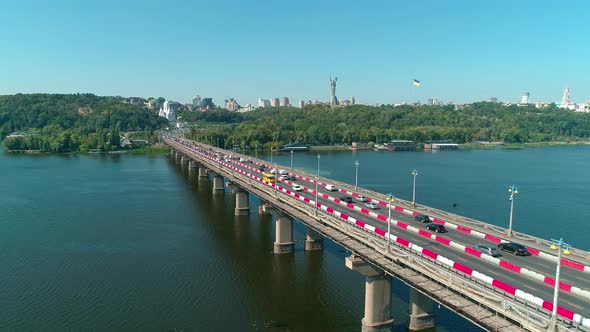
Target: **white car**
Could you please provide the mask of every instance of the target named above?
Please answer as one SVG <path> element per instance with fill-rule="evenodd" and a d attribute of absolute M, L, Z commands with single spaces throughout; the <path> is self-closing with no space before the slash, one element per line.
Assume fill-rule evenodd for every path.
<path fill-rule="evenodd" d="M 329 184 L 328 183 L 325 187 L 326 190 L 329 191 L 336 191 L 338 190 L 336 186 Z"/>
<path fill-rule="evenodd" d="M 367 200 L 365 196 L 359 195 L 354 198 L 354 199 L 359 202 L 367 202 Z"/>
<path fill-rule="evenodd" d="M 281 169 L 277 172 L 280 172 L 278 173 L 282 175 L 286 175 L 289 173 L 285 170 Z"/>
<path fill-rule="evenodd" d="M 373 202 L 368 202 L 363 205 L 369 209 L 370 209 L 374 210 L 379 208 L 377 204 Z"/>
<path fill-rule="evenodd" d="M 292 185 L 292 190 L 295 191 L 303 191 L 303 187 L 297 184 L 293 184 L 295 185 Z"/>
<path fill-rule="evenodd" d="M 274 168 L 273 167 L 270 171 L 271 174 L 276 174 L 277 172 L 278 171 Z"/>
<path fill-rule="evenodd" d="M 290 180 L 290 176 L 285 174 L 281 174 L 283 175 L 280 175 L 280 179 L 283 180 Z"/>

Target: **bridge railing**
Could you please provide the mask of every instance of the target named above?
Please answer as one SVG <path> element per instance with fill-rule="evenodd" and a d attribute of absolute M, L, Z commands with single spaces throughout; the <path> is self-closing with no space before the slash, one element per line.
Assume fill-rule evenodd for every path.
<path fill-rule="evenodd" d="M 332 229 L 336 230 L 375 250 L 389 263 L 381 264 L 373 259 L 367 259 L 392 275 L 396 275 L 393 263 L 403 263 L 445 286 L 482 301 L 490 308 L 506 316 L 520 321 L 525 320 L 527 324 L 532 324 L 539 327 L 546 327 L 549 321 L 550 315 L 546 310 L 531 304 L 517 297 L 499 290 L 492 286 L 470 276 L 464 274 L 424 255 L 394 242 L 390 242 L 390 252 L 386 251 L 388 241 L 383 237 L 379 237 L 363 228 L 356 227 L 321 209 L 315 208 L 289 195 L 277 195 L 277 190 L 243 175 L 242 180 L 246 180 L 249 185 L 265 193 L 270 202 L 275 199 L 278 203 L 283 202 L 308 216 L 307 220 L 300 220 L 307 224 L 311 222 L 324 225 L 330 225 Z M 220 168 L 219 165 L 205 159 L 204 161 L 225 173 L 232 174 L 231 177 L 236 178 L 236 173 Z M 566 328 L 570 328 L 572 323 L 560 317 L 560 323 Z M 178 143 L 177 148 L 190 155 L 192 152 Z M 586 331 L 584 327 L 576 326 L 581 330 Z M 199 160 L 204 158 L 197 155 Z M 172 146 L 176 144 L 169 142 Z"/>

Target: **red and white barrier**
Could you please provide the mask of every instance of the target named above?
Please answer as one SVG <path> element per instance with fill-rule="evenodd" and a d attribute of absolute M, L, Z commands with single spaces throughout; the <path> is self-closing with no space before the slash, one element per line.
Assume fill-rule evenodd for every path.
<path fill-rule="evenodd" d="M 510 242 L 495 236 L 477 231 L 467 227 L 458 225 L 438 218 L 433 218 L 433 222 L 439 224 L 443 225 L 449 229 L 458 231 L 496 244 Z M 585 272 L 590 274 L 590 266 L 572 261 L 565 258 L 561 258 L 561 264 L 566 267 Z M 528 248 L 529 254 L 556 262 L 557 261 L 557 257 L 548 253 L 543 252 L 537 249 L 532 248 Z M 412 216 L 416 216 L 420 214 L 418 212 L 398 206 L 392 204 L 392 209 L 400 213 L 403 213 Z M 357 197 L 361 194 L 347 190 L 340 187 L 339 192 L 353 197 Z M 367 201 L 374 202 L 382 207 L 386 207 L 387 203 L 370 197 L 366 197 Z M 294 174 L 298 179 L 310 182 L 315 184 L 316 179 L 309 178 Z M 327 183 L 318 183 L 318 185 L 325 187 Z M 260 163 L 254 163 L 260 165 Z"/>
<path fill-rule="evenodd" d="M 506 269 L 514 273 L 522 274 L 533 279 L 551 286 L 555 286 L 555 281 L 553 278 L 488 255 L 483 255 L 478 251 L 472 248 L 443 237 L 415 227 L 394 219 L 390 221 L 396 226 L 415 233 L 474 256 Z M 387 217 L 364 208 L 359 207 L 353 204 L 344 202 L 327 194 L 319 194 L 324 199 L 329 200 L 365 214 L 383 222 L 387 223 Z M 566 283 L 560 282 L 559 286 L 561 290 L 568 292 L 590 299 L 590 292 Z M 392 205 L 392 209 L 396 209 L 396 211 L 414 215 L 415 217 L 418 213 L 401 208 L 401 207 Z M 233 162 L 244 168 L 250 169 L 258 173 L 264 173 L 257 169 L 243 163 Z M 303 190 L 314 195 L 316 194 L 315 190 L 311 188 L 303 187 Z M 346 194 L 350 194 L 354 197 L 358 197 L 358 194 L 349 192 L 342 188 L 340 192 Z M 306 178 L 298 176 L 299 179 L 314 183 L 313 179 Z M 371 201 L 377 202 L 380 206 L 387 207 L 387 203 L 374 200 Z M 293 185 L 292 181 L 277 179 L 277 180 L 288 184 Z M 457 226 L 459 231 L 467 232 L 465 227 Z M 318 185 L 326 186 L 326 183 L 318 183 Z M 448 228 L 450 223 L 446 223 Z M 483 235 L 483 233 L 475 232 Z M 437 223 L 444 224 L 440 222 Z"/>

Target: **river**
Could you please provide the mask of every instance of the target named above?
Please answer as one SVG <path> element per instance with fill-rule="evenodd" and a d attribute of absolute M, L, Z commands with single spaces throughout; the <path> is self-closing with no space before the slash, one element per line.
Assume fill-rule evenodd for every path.
<path fill-rule="evenodd" d="M 273 254 L 274 224 L 270 216 L 257 216 L 257 199 L 251 197 L 252 215 L 234 218 L 230 193 L 213 196 L 210 184 L 176 165 L 166 156 L 104 155 L 26 155 L 0 153 L 0 172 L 2 179 L 0 190 L 0 330 L 34 331 L 95 330 L 194 331 L 358 331 L 363 313 L 364 279 L 344 266 L 345 250 L 328 241 L 323 252 L 304 253 L 305 227 L 295 222 L 295 254 L 277 256 Z M 359 185 L 407 199 L 412 195 L 412 169 L 417 169 L 417 202 L 504 226 L 508 223 L 509 204 L 507 186 L 514 184 L 520 188 L 515 201 L 514 229 L 547 238 L 560 237 L 577 247 L 590 250 L 590 244 L 581 228 L 590 215 L 585 202 L 590 195 L 590 178 L 588 174 L 589 147 L 557 147 L 519 150 L 479 150 L 393 153 L 368 151 L 350 152 L 321 152 L 320 174 L 342 181 L 354 182 L 355 160 L 359 160 Z M 400 281 L 393 281 L 394 331 L 406 331 L 408 290 Z M 438 311 L 436 331 L 480 331 L 477 327 L 441 307 Z M 317 153 L 294 153 L 294 168 L 317 172 Z M 284 165 L 290 165 L 290 153 L 272 156 Z M 270 160 L 270 155 L 258 156 Z"/>

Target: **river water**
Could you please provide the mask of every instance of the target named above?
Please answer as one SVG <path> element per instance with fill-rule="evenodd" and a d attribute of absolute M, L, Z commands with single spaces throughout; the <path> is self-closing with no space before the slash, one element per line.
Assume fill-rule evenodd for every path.
<path fill-rule="evenodd" d="M 257 216 L 258 199 L 251 197 L 252 215 L 234 218 L 230 193 L 213 195 L 209 181 L 202 181 L 164 156 L 105 155 L 20 155 L 0 153 L 0 227 L 0 330 L 14 331 L 113 330 L 171 331 L 358 331 L 363 313 L 364 279 L 344 267 L 344 258 L 348 253 L 336 244 L 327 241 L 324 252 L 304 253 L 305 227 L 295 222 L 295 254 L 278 256 L 273 254 L 274 224 L 270 216 Z M 354 183 L 354 161 L 359 160 L 359 185 L 410 200 L 412 193 L 411 169 L 418 169 L 416 201 L 503 226 L 507 226 L 509 209 L 507 186 L 514 184 L 521 189 L 515 200 L 514 229 L 547 238 L 560 237 L 578 247 L 590 250 L 583 227 L 590 214 L 586 202 L 590 196 L 589 147 L 560 147 L 522 150 L 485 150 L 393 153 L 369 151 L 349 152 L 321 152 L 320 174 L 342 181 Z M 406 331 L 408 290 L 400 281 L 393 282 L 394 331 Z M 439 308 L 436 331 L 480 331 L 476 327 L 445 309 Z M 294 153 L 294 167 L 313 173 L 317 171 L 317 153 Z M 273 160 L 289 166 L 290 154 L 274 155 Z M 270 160 L 270 155 L 258 156 Z"/>

